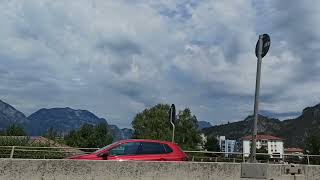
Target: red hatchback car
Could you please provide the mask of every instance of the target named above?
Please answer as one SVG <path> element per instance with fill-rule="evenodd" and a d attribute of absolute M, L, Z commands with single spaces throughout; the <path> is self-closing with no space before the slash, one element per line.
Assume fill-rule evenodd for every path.
<path fill-rule="evenodd" d="M 140 140 L 135 139 L 131 140 L 124 140 L 116 142 L 94 152 L 90 154 L 81 155 L 73 156 L 66 159 L 87 160 L 107 160 L 126 161 L 130 160 L 139 161 L 186 161 L 187 157 L 185 153 L 174 143 L 164 141 L 150 140 Z"/>

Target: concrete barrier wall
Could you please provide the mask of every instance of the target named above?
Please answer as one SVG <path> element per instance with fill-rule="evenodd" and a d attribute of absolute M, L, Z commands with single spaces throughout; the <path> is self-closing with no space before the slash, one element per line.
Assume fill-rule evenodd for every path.
<path fill-rule="evenodd" d="M 247 178 L 241 178 L 241 164 L 235 163 L 207 163 L 185 162 L 126 162 L 104 161 L 87 161 L 65 160 L 30 160 L 8 159 L 0 159 L 0 180 L 129 180 L 133 179 L 146 180 L 239 180 L 237 179 L 247 180 Z M 299 166 L 302 170 L 302 174 L 295 177 L 290 174 L 286 174 L 285 170 L 287 166 L 283 165 L 267 165 L 267 180 L 287 180 L 291 179 L 320 180 L 320 166 Z"/>

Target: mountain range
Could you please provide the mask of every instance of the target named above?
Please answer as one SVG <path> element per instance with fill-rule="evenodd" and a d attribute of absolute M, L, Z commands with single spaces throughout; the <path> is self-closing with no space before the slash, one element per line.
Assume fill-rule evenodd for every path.
<path fill-rule="evenodd" d="M 281 121 L 278 119 L 273 118 L 269 118 L 265 116 L 259 115 L 258 118 L 258 134 L 265 134 L 277 136 L 285 139 L 284 144 L 287 147 L 303 147 L 306 136 L 310 131 L 312 129 L 316 128 L 320 130 L 320 104 L 312 107 L 308 107 L 303 110 L 301 115 L 296 118 Z M 207 136 L 218 136 L 223 135 L 230 139 L 240 139 L 240 138 L 250 134 L 251 132 L 253 121 L 253 116 L 249 116 L 241 121 L 220 125 L 213 126 L 202 130 Z"/>
<path fill-rule="evenodd" d="M 68 107 L 64 108 L 54 108 L 46 109 L 44 108 L 39 110 L 27 117 L 21 112 L 17 110 L 10 105 L 0 100 L 0 130 L 4 130 L 11 124 L 18 124 L 22 125 L 25 129 L 28 135 L 44 135 L 50 127 L 60 133 L 65 134 L 74 129 L 78 129 L 85 123 L 89 124 L 96 125 L 103 122 L 107 122 L 104 118 L 100 118 L 95 115 L 89 111 L 85 110 L 76 110 Z M 114 125 L 109 125 L 108 125 L 114 136 L 114 140 L 127 139 L 131 138 L 133 134 L 133 130 L 127 128 L 121 129 Z"/>
<path fill-rule="evenodd" d="M 53 128 L 63 134 L 67 133 L 71 130 L 80 128 L 85 123 L 96 125 L 102 122 L 106 122 L 106 120 L 98 117 L 89 111 L 85 110 L 76 110 L 68 107 L 64 108 L 59 108 L 41 109 L 27 117 L 21 112 L 10 105 L 0 100 L 0 132 L 6 128 L 11 124 L 21 124 L 26 130 L 29 135 L 42 135 L 46 133 L 49 128 Z M 318 128 L 320 131 L 320 103 L 318 105 L 306 108 L 302 111 L 301 115 L 296 118 L 281 121 L 275 118 L 270 118 L 265 116 L 259 115 L 258 128 L 258 134 L 265 134 L 277 136 L 285 139 L 285 147 L 303 147 L 306 134 L 313 128 Z M 251 133 L 253 117 L 249 116 L 241 121 L 218 125 L 213 126 L 209 123 L 204 121 L 199 121 L 198 126 L 206 136 L 214 136 L 223 135 L 230 139 L 239 139 Z M 133 134 L 133 130 L 127 128 L 121 129 L 114 125 L 108 124 L 109 128 L 113 132 L 115 140 L 126 139 L 131 138 Z"/>

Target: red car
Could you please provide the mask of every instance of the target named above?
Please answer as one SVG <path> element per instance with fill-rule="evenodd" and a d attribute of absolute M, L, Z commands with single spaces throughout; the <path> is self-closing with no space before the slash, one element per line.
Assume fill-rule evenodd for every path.
<path fill-rule="evenodd" d="M 94 152 L 90 154 L 81 155 L 73 156 L 66 159 L 89 160 L 107 160 L 126 161 L 130 160 L 139 161 L 183 161 L 187 160 L 186 154 L 174 143 L 162 141 L 152 140 L 138 140 L 135 139 L 131 140 L 124 140 L 116 142 Z"/>

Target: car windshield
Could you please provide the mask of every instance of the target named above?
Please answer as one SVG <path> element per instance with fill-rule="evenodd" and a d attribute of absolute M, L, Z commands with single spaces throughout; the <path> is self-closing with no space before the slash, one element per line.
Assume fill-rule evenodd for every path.
<path fill-rule="evenodd" d="M 120 142 L 115 142 L 113 143 L 108 145 L 93 152 L 93 153 L 97 153 L 102 151 L 110 147 L 119 143 Z"/>

